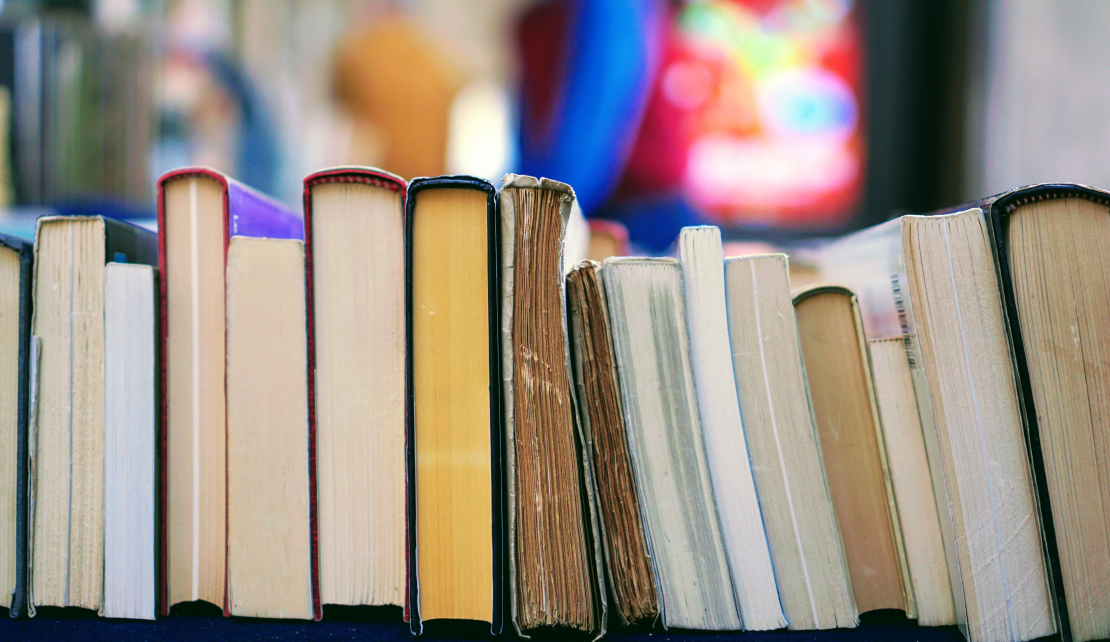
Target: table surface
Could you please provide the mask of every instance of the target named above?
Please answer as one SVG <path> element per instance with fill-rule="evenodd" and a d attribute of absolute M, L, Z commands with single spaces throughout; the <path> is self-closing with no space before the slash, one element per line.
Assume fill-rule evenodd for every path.
<path fill-rule="evenodd" d="M 401 622 L 399 608 L 325 607 L 325 619 L 318 622 L 264 620 L 220 617 L 217 610 L 192 612 L 175 607 L 174 615 L 151 622 L 97 618 L 94 612 L 80 609 L 41 609 L 35 618 L 14 620 L 7 618 L 0 619 L 0 640 L 112 640 L 155 641 L 210 639 L 251 641 L 276 640 L 359 640 L 407 641 L 412 639 L 407 624 Z M 863 616 L 860 628 L 823 631 L 719 632 L 663 630 L 659 627 L 612 631 L 604 640 L 615 642 L 676 642 L 686 640 L 701 642 L 721 642 L 728 640 L 747 642 L 798 642 L 804 640 L 820 642 L 877 642 L 881 641 L 964 642 L 956 627 L 916 627 L 897 614 L 871 613 Z M 488 630 L 477 623 L 440 623 L 434 629 L 430 628 L 420 640 L 489 640 Z M 563 638 L 567 636 L 535 636 L 537 640 Z M 584 642 L 586 638 L 574 636 Z"/>

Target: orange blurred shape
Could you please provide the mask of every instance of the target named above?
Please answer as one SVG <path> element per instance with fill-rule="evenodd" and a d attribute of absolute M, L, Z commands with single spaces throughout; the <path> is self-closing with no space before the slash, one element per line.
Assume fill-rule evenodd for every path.
<path fill-rule="evenodd" d="M 336 49 L 334 76 L 336 98 L 348 111 L 354 126 L 348 163 L 380 166 L 409 179 L 419 176 L 437 176 L 445 173 L 450 109 L 453 97 L 465 79 L 417 24 L 401 17 L 389 17 L 351 30 Z"/>

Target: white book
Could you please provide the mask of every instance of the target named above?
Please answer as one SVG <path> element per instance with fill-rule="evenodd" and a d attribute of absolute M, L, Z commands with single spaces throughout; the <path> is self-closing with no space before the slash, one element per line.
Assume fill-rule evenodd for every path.
<path fill-rule="evenodd" d="M 155 433 L 156 415 L 155 392 L 155 301 L 153 268 L 148 265 L 109 263 L 105 266 L 105 394 L 104 567 L 103 616 L 112 618 L 155 619 L 155 543 L 156 517 L 155 476 L 156 448 Z"/>
<path fill-rule="evenodd" d="M 734 372 L 726 311 L 722 242 L 719 229 L 713 226 L 683 227 L 679 240 L 679 255 L 682 272 L 691 360 L 702 432 L 722 535 L 727 553 L 735 595 L 744 628 L 748 630 L 772 630 L 787 626 L 778 592 L 743 429 Z"/>
<path fill-rule="evenodd" d="M 681 269 L 676 259 L 606 259 L 602 273 L 611 317 L 613 344 L 619 378 L 630 454 L 657 586 L 663 623 L 668 627 L 716 630 L 738 630 L 741 626 L 716 510 L 701 430 L 688 347 Z"/>

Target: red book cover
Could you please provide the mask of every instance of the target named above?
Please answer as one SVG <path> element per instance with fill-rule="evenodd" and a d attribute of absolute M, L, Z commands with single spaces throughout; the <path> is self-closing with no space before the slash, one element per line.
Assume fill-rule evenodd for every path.
<path fill-rule="evenodd" d="M 309 393 L 309 433 L 310 455 L 309 465 L 312 503 L 311 510 L 314 608 L 317 613 L 317 621 L 323 616 L 320 601 L 319 556 L 319 542 L 317 521 L 316 390 L 315 310 L 314 297 L 312 223 L 312 189 L 318 185 L 332 183 L 361 183 L 389 189 L 400 194 L 403 207 L 407 192 L 407 183 L 400 177 L 382 170 L 366 167 L 340 167 L 322 170 L 305 177 L 303 190 L 306 290 L 308 387 Z M 408 584 L 410 571 L 406 564 L 406 599 L 404 607 L 404 620 L 409 621 Z M 408 523 L 406 519 L 406 561 L 408 541 L 407 533 Z"/>
<path fill-rule="evenodd" d="M 158 547 L 157 596 L 159 613 L 164 616 L 169 614 L 170 606 L 168 592 L 168 441 L 167 437 L 168 415 L 168 361 L 167 357 L 168 317 L 168 282 L 171 278 L 166 259 L 166 210 L 165 185 L 181 179 L 203 177 L 217 182 L 222 187 L 223 213 L 223 240 L 225 265 L 228 244 L 232 235 L 274 238 L 303 239 L 304 229 L 302 214 L 213 169 L 202 167 L 187 167 L 166 173 L 157 182 L 158 265 L 159 273 L 158 383 L 160 399 L 158 413 Z M 315 538 L 316 526 L 315 494 L 313 489 L 310 517 L 313 538 L 312 565 L 314 612 L 317 621 L 322 615 L 318 592 L 318 569 Z M 230 616 L 230 606 L 225 577 L 224 616 Z M 310 485 L 315 489 L 315 470 L 310 459 Z M 309 433 L 310 452 L 315 447 L 314 435 Z M 225 485 L 225 529 L 227 506 Z"/>

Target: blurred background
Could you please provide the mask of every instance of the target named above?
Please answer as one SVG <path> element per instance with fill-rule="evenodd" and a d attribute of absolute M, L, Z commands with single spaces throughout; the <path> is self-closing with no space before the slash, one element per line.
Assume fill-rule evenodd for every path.
<path fill-rule="evenodd" d="M 666 252 L 682 225 L 716 223 L 731 242 L 785 246 L 873 224 L 900 214 L 936 210 L 1031 182 L 1064 181 L 1110 186 L 1110 55 L 1102 37 L 1110 25 L 1110 3 L 1079 0 L 856 0 L 0 0 L 0 230 L 31 236 L 36 216 L 51 213 L 98 213 L 154 224 L 154 181 L 163 172 L 183 165 L 210 165 L 299 208 L 302 177 L 325 166 L 367 163 L 409 178 L 463 172 L 497 181 L 508 171 L 570 182 L 600 244 L 591 253 Z"/>

